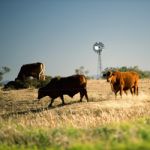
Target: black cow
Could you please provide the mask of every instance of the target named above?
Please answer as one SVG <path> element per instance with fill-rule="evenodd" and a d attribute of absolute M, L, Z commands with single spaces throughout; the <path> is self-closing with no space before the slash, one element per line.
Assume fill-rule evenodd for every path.
<path fill-rule="evenodd" d="M 38 99 L 40 99 L 46 96 L 49 96 L 51 98 L 51 102 L 48 107 L 51 107 L 53 102 L 55 98 L 60 97 L 63 105 L 65 104 L 63 95 L 70 95 L 68 96 L 73 97 L 75 94 L 80 93 L 80 102 L 82 102 L 83 95 L 84 96 L 85 96 L 88 102 L 88 97 L 86 88 L 87 82 L 87 80 L 84 75 L 73 75 L 73 76 L 58 78 L 57 77 L 52 79 L 46 86 L 39 89 L 38 92 Z"/>

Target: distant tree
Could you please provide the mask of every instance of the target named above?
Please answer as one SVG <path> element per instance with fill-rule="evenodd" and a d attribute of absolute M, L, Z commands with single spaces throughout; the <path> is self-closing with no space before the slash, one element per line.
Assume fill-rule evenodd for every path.
<path fill-rule="evenodd" d="M 77 74 L 82 75 L 80 74 L 87 76 L 88 76 L 89 71 L 87 70 L 85 70 L 84 66 L 81 66 L 77 69 L 75 69 L 75 74 Z"/>
<path fill-rule="evenodd" d="M 10 72 L 10 68 L 6 67 L 2 67 L 0 71 L 0 82 L 3 78 L 3 75 L 6 73 Z"/>

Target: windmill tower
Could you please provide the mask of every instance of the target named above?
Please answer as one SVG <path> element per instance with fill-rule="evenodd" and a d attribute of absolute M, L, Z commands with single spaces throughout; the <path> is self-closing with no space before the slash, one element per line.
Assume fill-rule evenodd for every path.
<path fill-rule="evenodd" d="M 101 78 L 102 76 L 102 62 L 101 55 L 102 51 L 104 48 L 104 44 L 101 42 L 96 42 L 93 46 L 94 53 L 95 51 L 98 55 L 98 59 L 97 72 L 97 78 Z"/>

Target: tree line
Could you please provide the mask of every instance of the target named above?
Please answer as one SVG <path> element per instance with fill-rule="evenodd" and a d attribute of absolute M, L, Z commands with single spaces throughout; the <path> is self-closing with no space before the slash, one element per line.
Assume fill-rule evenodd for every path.
<path fill-rule="evenodd" d="M 28 88 L 30 87 L 39 88 L 44 86 L 49 83 L 52 78 L 52 76 L 50 76 L 46 75 L 46 77 L 45 81 L 41 81 L 36 79 L 27 79 L 24 81 L 16 81 L 15 85 L 17 88 L 17 89 L 24 88 Z M 108 67 L 103 70 L 102 74 L 107 73 L 105 72 L 112 70 L 110 71 L 115 71 L 117 70 L 123 72 L 129 71 L 133 71 L 137 72 L 140 76 L 140 78 L 150 78 L 150 71 L 144 71 L 138 68 L 140 67 L 136 66 L 130 67 L 124 66 L 120 67 Z M 93 76 L 89 76 L 89 71 L 85 69 L 85 67 L 83 66 L 78 67 L 80 68 L 75 69 L 75 74 L 81 74 L 85 75 L 88 79 L 91 79 L 95 78 Z M 10 68 L 6 67 L 2 67 L 0 70 L 0 85 L 2 85 L 3 76 L 7 73 L 8 73 L 12 70 Z M 10 89 L 16 89 L 13 84 L 11 84 Z M 61 76 L 56 76 L 59 77 Z"/>

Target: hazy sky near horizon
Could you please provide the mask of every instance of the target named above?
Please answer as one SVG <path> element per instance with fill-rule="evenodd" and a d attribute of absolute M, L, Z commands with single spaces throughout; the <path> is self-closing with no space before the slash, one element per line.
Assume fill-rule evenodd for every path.
<path fill-rule="evenodd" d="M 94 42 L 104 42 L 105 48 L 102 53 L 102 59 L 103 69 L 107 67 L 134 66 L 138 65 L 140 69 L 146 70 L 150 70 L 150 0 L 0 0 L 0 67 L 5 66 L 9 67 L 12 70 L 7 74 L 6 74 L 3 79 L 14 80 L 23 64 L 38 62 L 43 62 L 46 66 L 46 74 L 53 76 L 59 75 L 62 76 L 66 76 L 74 74 L 76 69 L 82 66 L 92 75 L 97 73 L 97 55 L 92 49 Z"/>

